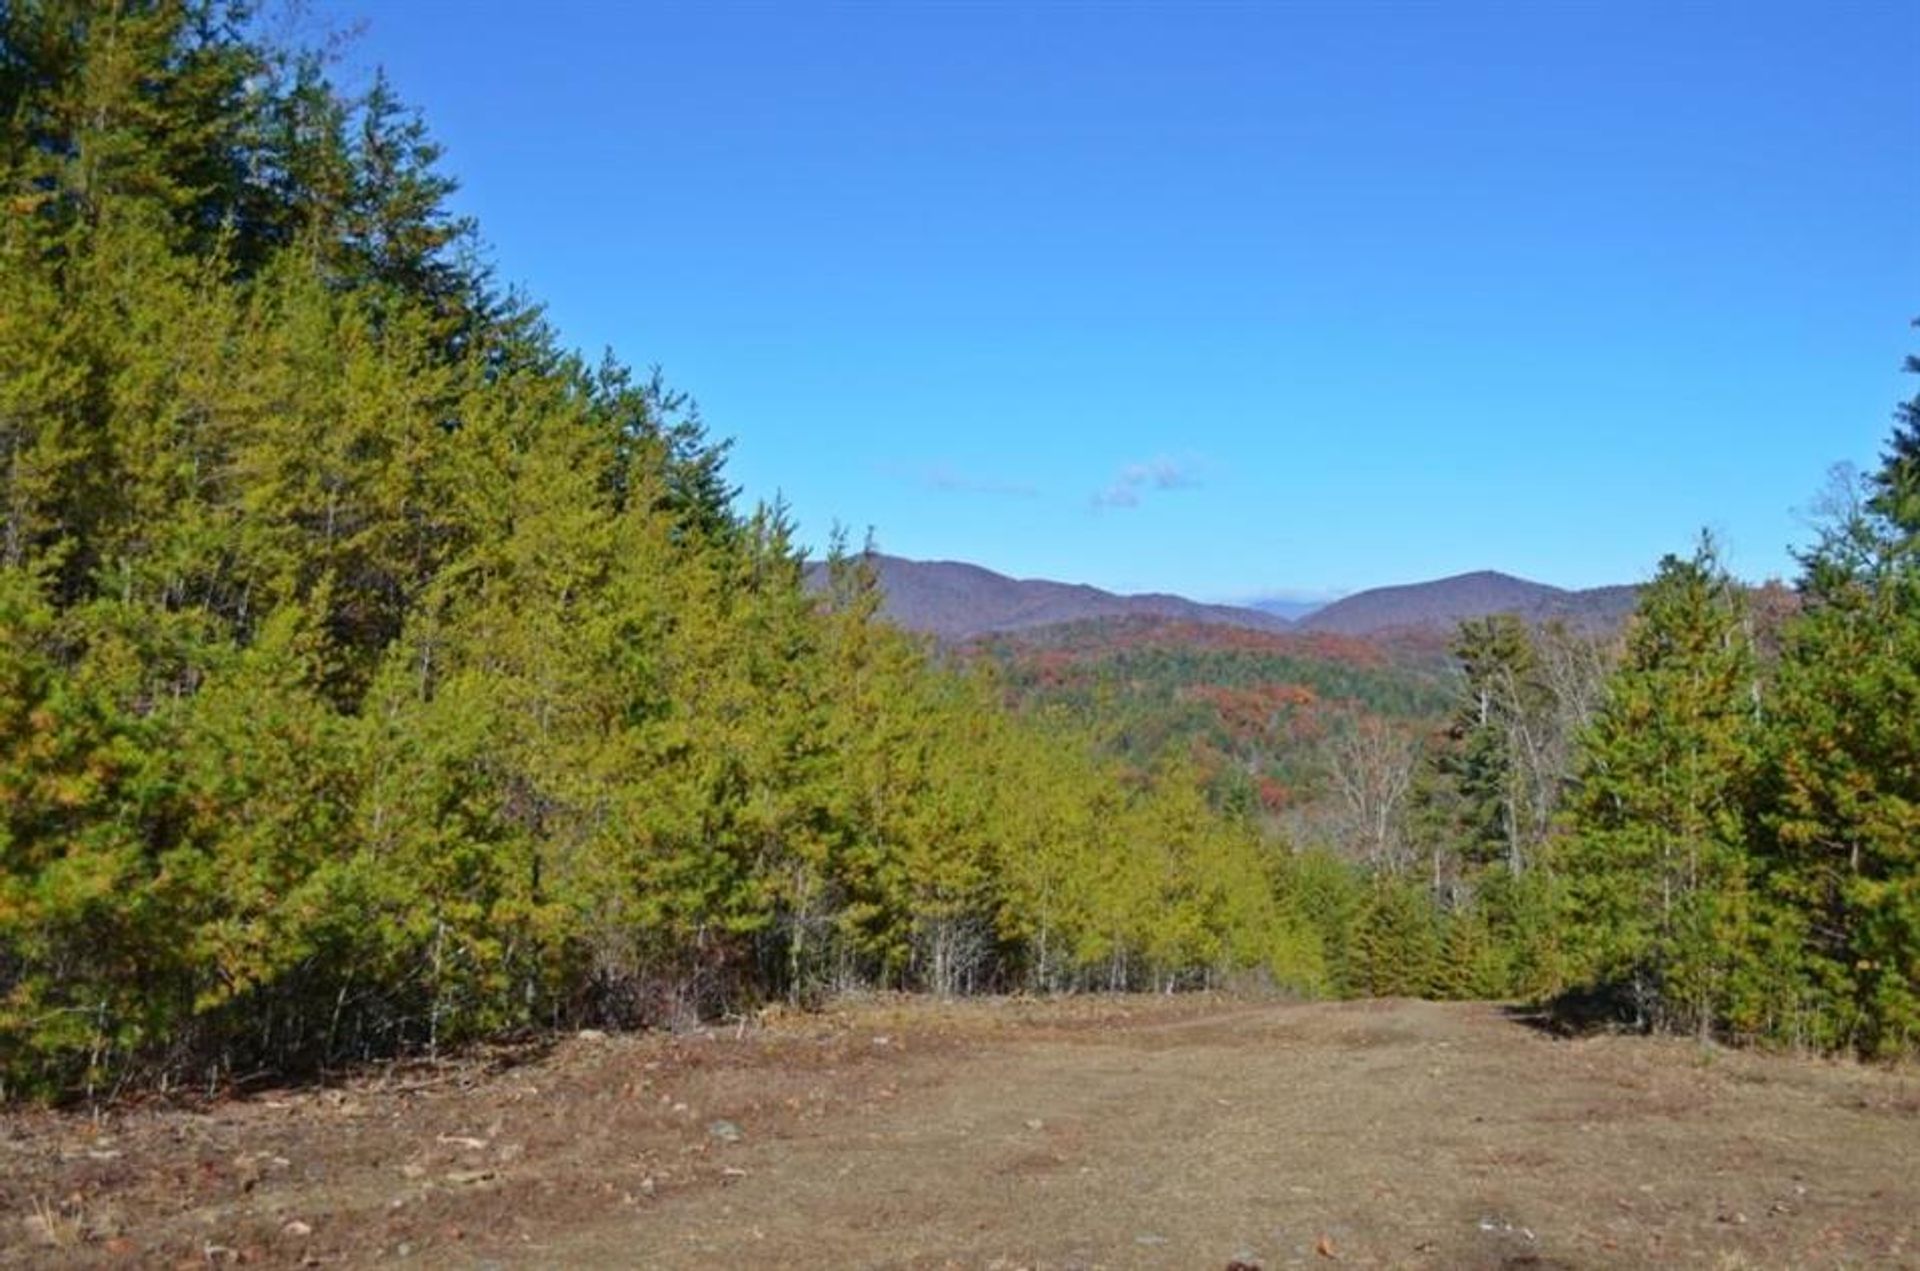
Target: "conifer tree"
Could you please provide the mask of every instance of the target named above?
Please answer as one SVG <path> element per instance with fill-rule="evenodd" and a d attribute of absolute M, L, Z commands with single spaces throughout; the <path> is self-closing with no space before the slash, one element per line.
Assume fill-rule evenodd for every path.
<path fill-rule="evenodd" d="M 85 1094 L 123 1081 L 275 1071 L 451 1046 L 507 1029 L 661 1021 L 769 994 L 860 982 L 933 989 L 1185 985 L 1253 969 L 1307 988 L 1325 980 L 1298 873 L 1207 803 L 1198 771 L 1170 766 L 1151 780 L 1099 753 L 1082 722 L 1008 712 L 999 685 L 881 622 L 873 577 L 843 558 L 815 591 L 783 509 L 743 510 L 697 408 L 660 379 L 566 353 L 533 304 L 492 292 L 429 135 L 383 80 L 355 101 L 328 83 L 319 57 L 253 41 L 245 7 L 216 0 L 26 0 L 0 10 L 0 1093 Z"/>
<path fill-rule="evenodd" d="M 1787 938 L 1803 947 L 1807 992 L 1770 1015 L 1773 1028 L 1792 1039 L 1892 1055 L 1920 1044 L 1920 728 L 1920 484 L 1915 477 L 1920 396 L 1898 407 L 1890 447 L 1862 498 L 1843 508 L 1803 559 L 1802 613 L 1787 629 L 1778 680 L 1770 753 L 1765 866 L 1769 890 L 1786 908 Z M 1920 359 L 1908 358 L 1905 369 L 1920 374 Z"/>
<path fill-rule="evenodd" d="M 1356 916 L 1349 965 L 1355 988 L 1369 996 L 1426 996 L 1436 991 L 1443 970 L 1437 912 L 1416 882 L 1388 875 L 1375 876 Z"/>
<path fill-rule="evenodd" d="M 1737 587 L 1722 569 L 1712 544 L 1704 539 L 1690 560 L 1668 556 L 1644 590 L 1628 635 L 1625 656 L 1581 751 L 1580 785 L 1571 809 L 1572 834 L 1564 855 L 1576 948 L 1597 980 L 1629 986 L 1637 1009 L 1655 1025 L 1709 1034 L 1724 1017 L 1737 967 L 1751 936 L 1747 796 L 1755 764 L 1756 674 Z"/>

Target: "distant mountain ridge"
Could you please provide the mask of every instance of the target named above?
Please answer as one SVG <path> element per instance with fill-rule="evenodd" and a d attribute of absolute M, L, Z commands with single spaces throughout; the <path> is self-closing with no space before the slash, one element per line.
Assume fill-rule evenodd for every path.
<path fill-rule="evenodd" d="M 1157 618 L 1270 632 L 1296 631 L 1364 636 L 1390 632 L 1447 632 L 1464 619 L 1509 612 L 1531 622 L 1562 621 L 1578 629 L 1599 631 L 1617 628 L 1633 610 L 1638 588 L 1629 585 L 1570 591 L 1492 571 L 1360 592 L 1315 610 L 1298 622 L 1257 608 L 1203 603 L 1168 594 L 1121 595 L 1087 585 L 1036 579 L 1015 579 L 967 562 L 919 561 L 878 554 L 869 557 L 884 597 L 882 615 L 899 626 L 950 641 L 1100 619 Z M 823 584 L 824 565 L 809 565 L 809 579 L 815 587 Z"/>
<path fill-rule="evenodd" d="M 1339 600 L 1305 617 L 1298 625 L 1305 630 L 1355 635 L 1394 630 L 1452 628 L 1463 620 L 1508 612 L 1534 624 L 1558 620 L 1578 630 L 1611 630 L 1625 621 L 1637 604 L 1638 588 L 1627 584 L 1582 590 L 1567 590 L 1493 571 L 1479 571 L 1426 582 L 1370 589 Z"/>
<path fill-rule="evenodd" d="M 903 628 L 932 634 L 944 640 L 962 640 L 977 636 L 1102 618 L 1155 617 L 1282 632 L 1293 626 L 1286 619 L 1252 609 L 1202 603 L 1166 594 L 1119 595 L 1084 584 L 1015 579 L 965 562 L 921 561 L 876 554 L 869 557 L 884 597 L 882 615 Z M 809 577 L 817 586 L 823 577 L 823 564 L 809 566 Z"/>

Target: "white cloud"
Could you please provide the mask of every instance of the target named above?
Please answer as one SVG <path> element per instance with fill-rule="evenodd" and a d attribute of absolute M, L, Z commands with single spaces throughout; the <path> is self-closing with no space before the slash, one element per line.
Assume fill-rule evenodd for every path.
<path fill-rule="evenodd" d="M 1164 491 L 1195 487 L 1201 484 L 1199 465 L 1193 461 L 1159 456 L 1143 462 L 1131 463 L 1123 466 L 1109 486 L 1091 496 L 1094 508 L 1133 508 L 1139 506 L 1144 495 L 1151 491 Z"/>

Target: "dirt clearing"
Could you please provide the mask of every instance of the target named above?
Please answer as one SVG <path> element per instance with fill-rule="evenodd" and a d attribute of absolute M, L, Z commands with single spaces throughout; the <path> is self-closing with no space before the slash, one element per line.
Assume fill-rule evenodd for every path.
<path fill-rule="evenodd" d="M 1409 1002 L 1279 1005 L 1204 998 L 1086 999 L 1062 1002 L 862 1003 L 750 1027 L 685 1035 L 570 1039 L 547 1055 L 371 1074 L 334 1088 L 268 1092 L 195 1110 L 136 1108 L 101 1117 L 31 1112 L 0 1119 L 0 1262 L 13 1264 L 570 1266 L 841 1267 L 1614 1266 L 1920 1266 L 1920 1078 L 1913 1072 L 1753 1055 L 1637 1038 L 1552 1039 L 1489 1005 Z"/>

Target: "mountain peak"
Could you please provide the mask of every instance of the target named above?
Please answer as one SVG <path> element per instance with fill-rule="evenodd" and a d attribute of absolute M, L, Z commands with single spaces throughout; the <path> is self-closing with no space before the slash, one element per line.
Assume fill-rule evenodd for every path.
<path fill-rule="evenodd" d="M 980 635 L 1094 619 L 1124 617 L 1157 617 L 1270 631 L 1287 630 L 1291 625 L 1285 618 L 1251 609 L 1206 604 L 1167 594 L 1121 595 L 1090 586 L 1039 579 L 1015 579 L 964 561 L 923 561 L 878 554 L 869 557 L 884 597 L 882 615 L 903 628 L 933 634 L 944 640 L 961 640 Z M 820 565 L 809 567 L 809 576 L 817 579 Z"/>
<path fill-rule="evenodd" d="M 1492 570 L 1480 570 L 1424 582 L 1377 588 L 1355 594 L 1311 614 L 1300 623 L 1302 629 L 1360 635 L 1384 630 L 1451 628 L 1465 620 L 1508 612 L 1532 623 L 1559 620 L 1580 628 L 1596 629 L 1616 626 L 1632 609 L 1638 590 L 1632 587 L 1606 587 L 1575 592 Z"/>

